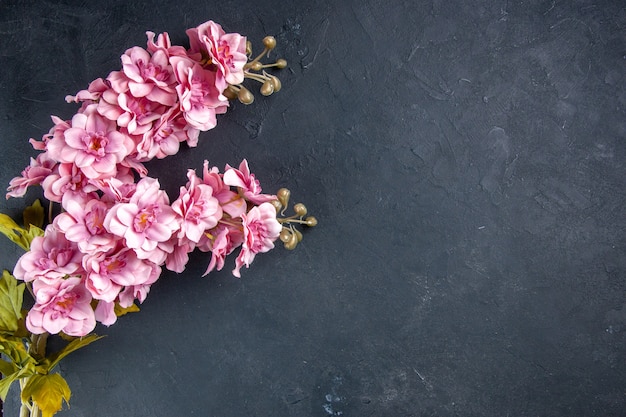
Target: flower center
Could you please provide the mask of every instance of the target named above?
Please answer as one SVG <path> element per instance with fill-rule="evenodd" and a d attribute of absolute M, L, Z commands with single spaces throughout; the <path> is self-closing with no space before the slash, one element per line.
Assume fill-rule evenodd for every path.
<path fill-rule="evenodd" d="M 99 156 L 105 156 L 105 149 L 108 144 L 108 138 L 101 132 L 89 132 L 84 139 L 88 153 Z"/>
<path fill-rule="evenodd" d="M 166 81 L 169 75 L 161 66 L 150 63 L 152 62 L 144 63 L 143 60 L 139 60 L 135 63 L 139 69 L 141 75 L 144 80 L 150 79 L 158 81 Z"/>
<path fill-rule="evenodd" d="M 143 208 L 134 219 L 133 223 L 133 227 L 135 231 L 139 233 L 143 232 L 151 226 L 156 220 L 157 215 L 159 210 L 157 206 Z"/>

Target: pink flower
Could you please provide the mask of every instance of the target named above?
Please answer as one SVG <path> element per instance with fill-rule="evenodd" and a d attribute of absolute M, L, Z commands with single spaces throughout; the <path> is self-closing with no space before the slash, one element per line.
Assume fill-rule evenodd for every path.
<path fill-rule="evenodd" d="M 79 250 L 76 244 L 66 239 L 63 233 L 52 225 L 48 225 L 45 230 L 44 236 L 34 238 L 31 244 L 30 250 L 21 257 L 16 264 L 14 270 L 14 276 L 19 279 L 28 282 L 36 280 L 53 280 L 67 276 L 83 274 L 83 269 L 81 263 L 83 255 Z"/>
<path fill-rule="evenodd" d="M 188 139 L 188 125 L 179 109 L 175 108 L 171 108 L 156 121 L 154 123 L 151 130 L 143 134 L 143 137 L 137 147 L 139 160 L 147 161 L 155 157 L 161 159 L 169 155 L 173 155 L 178 152 L 180 143 Z"/>
<path fill-rule="evenodd" d="M 35 297 L 35 304 L 28 313 L 25 324 L 30 332 L 37 334 L 48 332 L 55 335 L 61 331 L 70 336 L 85 336 L 95 328 L 95 316 L 90 304 L 91 296 L 78 277 L 71 277 L 66 279 L 61 278 L 49 281 L 36 280 L 33 285 L 33 290 Z"/>
<path fill-rule="evenodd" d="M 98 78 L 90 83 L 87 89 L 79 91 L 75 96 L 69 95 L 65 97 L 66 102 L 70 103 L 73 102 L 95 102 L 99 100 L 103 92 L 109 88 L 108 84 L 102 78 Z"/>
<path fill-rule="evenodd" d="M 220 270 L 223 268 L 225 261 L 225 257 L 232 252 L 243 243 L 244 239 L 243 233 L 239 230 L 235 228 L 227 227 L 223 226 L 215 229 L 213 232 L 213 240 L 208 239 L 209 245 L 207 249 L 211 251 L 211 260 L 203 276 L 205 276 L 210 273 L 213 269 Z"/>
<path fill-rule="evenodd" d="M 105 219 L 104 225 L 107 231 L 117 236 L 124 238 L 127 246 L 134 249 L 140 259 L 150 259 L 159 264 L 163 262 L 167 254 L 163 249 L 159 247 L 159 243 L 168 241 L 174 232 L 178 230 L 179 226 L 176 214 L 169 205 L 169 200 L 166 193 L 159 189 L 159 182 L 155 179 L 147 177 L 138 182 L 136 191 L 127 203 L 118 203 L 109 210 Z"/>
<path fill-rule="evenodd" d="M 20 197 L 24 196 L 29 186 L 38 185 L 49 175 L 53 172 L 53 170 L 57 162 L 50 158 L 48 154 L 44 152 L 38 155 L 36 159 L 31 158 L 30 165 L 23 170 L 20 177 L 13 178 L 10 182 L 9 186 L 7 190 L 6 198 L 13 197 Z"/>
<path fill-rule="evenodd" d="M 44 191 L 44 195 L 48 200 L 60 203 L 65 195 L 78 198 L 95 198 L 95 191 L 99 188 L 92 184 L 82 171 L 74 163 L 61 163 L 56 166 L 54 171 L 43 180 L 42 187 Z"/>
<path fill-rule="evenodd" d="M 239 187 L 245 198 L 249 201 L 255 204 L 259 204 L 271 201 L 276 200 L 276 195 L 261 194 L 262 190 L 259 181 L 255 178 L 254 174 L 251 174 L 248 165 L 247 160 L 244 159 L 240 164 L 239 169 L 235 169 L 227 165 L 223 178 L 224 183 L 230 186 Z"/>
<path fill-rule="evenodd" d="M 233 218 L 240 217 L 247 209 L 247 203 L 240 195 L 235 192 L 231 191 L 230 186 L 226 185 L 217 167 L 213 167 L 209 170 L 208 165 L 208 161 L 205 160 L 203 170 L 203 183 L 209 185 L 213 190 L 213 195 L 219 202 L 222 208 L 222 210 Z"/>
<path fill-rule="evenodd" d="M 72 119 L 72 127 L 64 131 L 64 140 L 57 137 L 53 138 L 47 145 L 48 151 L 51 157 L 63 163 L 74 163 L 80 168 L 87 178 L 94 179 L 115 176 L 116 172 L 116 164 L 122 161 L 132 150 L 132 141 L 125 135 L 119 132 L 115 123 L 104 118 L 95 111 L 95 105 L 90 105 L 84 112 L 74 115 Z"/>
<path fill-rule="evenodd" d="M 144 285 L 152 282 L 153 274 L 156 269 L 160 275 L 160 267 L 149 260 L 140 260 L 132 249 L 124 247 L 121 245 L 114 251 L 106 253 L 103 252 L 86 255 L 83 262 L 86 273 L 86 286 L 94 298 L 110 302 L 114 301 L 123 287 Z"/>
<path fill-rule="evenodd" d="M 106 326 L 109 326 L 113 324 L 117 321 L 117 316 L 115 313 L 115 302 L 107 302 L 103 300 L 100 300 L 97 305 L 94 311 L 95 317 L 96 320 Z"/>
<path fill-rule="evenodd" d="M 260 205 L 252 208 L 248 213 L 241 216 L 242 218 L 244 238 L 241 251 L 235 261 L 236 267 L 232 272 L 234 276 L 240 277 L 240 268 L 244 265 L 249 268 L 257 253 L 264 253 L 274 248 L 273 242 L 278 238 L 282 228 L 281 224 L 276 220 L 276 210 L 271 203 L 263 203 Z"/>
<path fill-rule="evenodd" d="M 185 238 L 195 243 L 199 241 L 205 230 L 215 227 L 222 216 L 222 210 L 217 199 L 212 195 L 213 191 L 211 187 L 202 183 L 193 170 L 189 170 L 187 175 L 189 180 L 186 187 L 180 187 L 180 197 L 172 203 L 172 209 L 177 213 L 180 218 L 180 230 L 177 235 L 179 239 Z"/>
<path fill-rule="evenodd" d="M 224 78 L 227 83 L 235 85 L 243 83 L 244 77 L 244 73 L 243 68 L 247 61 L 246 50 L 246 38 L 237 33 L 232 33 L 226 34 L 220 25 L 212 21 L 208 21 L 195 28 L 187 30 L 187 34 L 190 40 L 191 52 L 199 52 L 210 57 L 212 64 L 216 65 L 220 78 Z"/>
<path fill-rule="evenodd" d="M 173 237 L 170 241 L 171 251 L 167 255 L 165 263 L 167 269 L 174 272 L 179 273 L 183 272 L 189 260 L 189 253 L 195 249 L 196 244 L 188 239 L 178 239 L 177 237 Z"/>
<path fill-rule="evenodd" d="M 118 103 L 119 107 L 123 112 L 118 116 L 117 121 L 118 126 L 127 128 L 128 133 L 134 135 L 142 135 L 152 128 L 152 122 L 160 118 L 165 110 L 165 107 L 149 100 L 143 97 L 134 97 L 126 93 L 122 93 L 118 95 Z"/>
<path fill-rule="evenodd" d="M 162 33 L 158 35 L 156 42 L 154 40 L 155 36 L 156 36 L 154 32 L 148 31 L 146 33 L 148 39 L 147 44 L 147 48 L 149 52 L 154 53 L 159 50 L 164 50 L 168 56 L 186 56 L 187 54 L 185 48 L 181 46 L 172 46 L 171 41 L 167 32 Z"/>
<path fill-rule="evenodd" d="M 106 203 L 95 198 L 87 200 L 80 199 L 73 196 L 63 199 L 63 205 L 65 212 L 61 214 L 54 219 L 54 223 L 57 228 L 64 233 L 66 238 L 70 241 L 75 242 L 83 253 L 92 253 L 98 251 L 107 251 L 115 247 L 116 243 L 117 237 L 107 232 L 103 224 L 107 212 L 110 207 Z"/>
<path fill-rule="evenodd" d="M 217 123 L 216 114 L 220 114 L 225 113 L 228 106 L 228 100 L 222 95 L 220 90 L 216 87 L 216 75 L 214 72 L 205 70 L 197 63 L 187 58 L 175 56 L 170 58 L 174 71 L 175 76 L 179 83 L 176 87 L 180 103 L 180 108 L 183 112 L 185 118 L 191 126 L 203 131 L 209 130 L 215 127 Z"/>
<path fill-rule="evenodd" d="M 160 103 L 167 106 L 172 106 L 176 101 L 176 93 L 173 87 L 175 80 L 171 67 L 168 61 L 168 55 L 166 51 L 162 49 L 156 49 L 152 54 L 140 47 L 132 47 L 125 52 L 121 57 L 124 73 L 129 79 L 128 85 L 131 95 L 137 98 L 145 97 L 151 101 Z"/>

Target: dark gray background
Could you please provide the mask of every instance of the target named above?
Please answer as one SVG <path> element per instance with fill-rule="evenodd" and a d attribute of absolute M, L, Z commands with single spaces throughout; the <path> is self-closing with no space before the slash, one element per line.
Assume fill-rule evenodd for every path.
<path fill-rule="evenodd" d="M 0 7 L 0 137 L 2 144 L 1 184 L 8 184 L 35 154 L 26 139 L 40 136 L 50 128 L 49 113 L 69 118 L 76 108 L 62 99 L 121 66 L 118 58 L 128 47 L 145 44 L 145 30 L 168 31 L 176 44 L 186 42 L 184 30 L 210 19 L 248 36 L 258 50 L 263 35 L 277 36 L 277 53 L 291 64 L 280 73 L 284 90 L 268 99 L 259 96 L 251 107 L 235 104 L 212 131 L 202 134 L 199 147 L 147 166 L 173 196 L 184 181 L 187 168 L 201 168 L 204 158 L 217 165 L 236 164 L 245 156 L 267 192 L 286 186 L 320 221 L 293 253 L 280 248 L 259 257 L 239 281 L 230 275 L 229 268 L 201 279 L 208 262 L 206 254 L 194 254 L 185 274 L 164 273 L 138 314 L 122 318 L 115 326 L 98 331 L 109 336 L 65 360 L 60 368 L 74 392 L 67 416 L 615 416 L 626 415 L 626 258 L 625 254 L 626 10 L 623 1 L 445 1 L 151 1 L 111 1 L 103 2 L 1 2 Z M 24 199 L 0 200 L 0 210 L 19 218 L 22 208 L 39 194 L 35 190 Z M 22 251 L 2 239 L 1 268 L 12 268 Z M 5 416 L 17 416 L 16 392 L 7 404 Z"/>

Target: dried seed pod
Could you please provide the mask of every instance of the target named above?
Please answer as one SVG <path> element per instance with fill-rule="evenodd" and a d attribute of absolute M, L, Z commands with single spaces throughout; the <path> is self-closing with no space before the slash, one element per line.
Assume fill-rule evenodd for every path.
<path fill-rule="evenodd" d="M 287 64 L 287 62 L 286 60 L 281 58 L 276 61 L 275 66 L 276 67 L 280 69 L 286 68 Z"/>
<path fill-rule="evenodd" d="M 250 56 L 252 53 L 252 45 L 251 41 L 246 41 L 246 55 Z"/>
<path fill-rule="evenodd" d="M 310 216 L 305 219 L 305 224 L 310 227 L 313 227 L 317 225 L 318 223 L 316 218 L 312 216 Z"/>
<path fill-rule="evenodd" d="M 302 233 L 298 230 L 294 228 L 294 233 L 296 236 L 298 240 L 298 242 L 301 242 L 303 238 L 303 237 Z"/>

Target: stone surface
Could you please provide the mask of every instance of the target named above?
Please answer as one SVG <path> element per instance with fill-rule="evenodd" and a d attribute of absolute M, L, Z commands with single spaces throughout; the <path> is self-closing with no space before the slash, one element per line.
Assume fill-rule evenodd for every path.
<path fill-rule="evenodd" d="M 321 222 L 293 253 L 280 248 L 259 257 L 239 281 L 226 270 L 201 278 L 209 259 L 194 253 L 185 274 L 166 273 L 154 287 L 140 313 L 122 318 L 114 327 L 97 329 L 108 337 L 66 359 L 60 368 L 73 390 L 70 409 L 59 416 L 578 416 L 620 416 L 626 411 L 626 181 L 626 10 L 620 1 L 445 1 L 359 0 L 307 2 L 287 1 L 144 1 L 65 2 L 4 1 L 0 7 L 0 135 L 1 145 L 0 184 L 8 184 L 36 154 L 26 140 L 49 130 L 51 113 L 67 119 L 77 110 L 63 99 L 120 67 L 119 57 L 128 47 L 145 44 L 145 31 L 169 32 L 175 44 L 185 42 L 185 29 L 211 19 L 248 36 L 258 51 L 262 37 L 273 33 L 279 42 L 275 53 L 291 63 L 281 74 L 283 90 L 248 107 L 236 103 L 218 122 L 217 128 L 201 135 L 199 147 L 147 166 L 172 196 L 185 181 L 187 168 L 200 169 L 204 158 L 219 166 L 246 158 L 266 190 L 290 187 L 294 199 L 305 203 Z M 38 196 L 35 189 L 24 199 L 0 200 L 0 210 L 18 218 L 24 205 Z M 11 269 L 22 252 L 4 239 L 0 267 Z M 13 389 L 3 414 L 17 417 L 17 393 Z"/>

